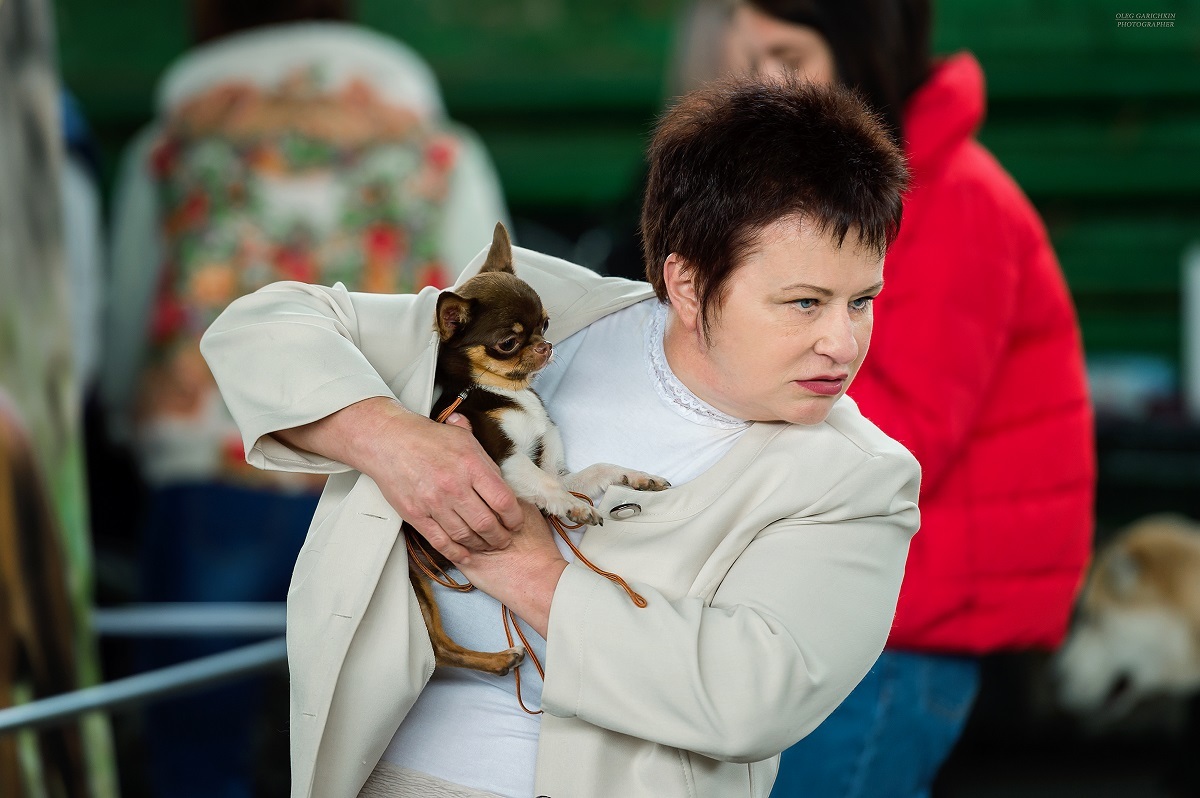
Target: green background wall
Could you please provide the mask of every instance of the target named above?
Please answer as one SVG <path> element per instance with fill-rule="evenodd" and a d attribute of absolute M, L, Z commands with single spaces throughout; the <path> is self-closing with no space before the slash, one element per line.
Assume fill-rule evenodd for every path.
<path fill-rule="evenodd" d="M 938 6 L 935 42 L 939 53 L 970 48 L 982 62 L 989 79 L 989 117 L 981 137 L 1023 186 L 1045 217 L 1080 309 L 1089 352 L 1151 352 L 1177 362 L 1179 355 L 1179 263 L 1188 241 L 1200 240 L 1200 1 L 1058 0 L 942 0 Z M 528 218 L 602 220 L 636 191 L 646 133 L 664 97 L 663 80 L 678 2 L 674 0 L 359 0 L 359 19 L 403 39 L 427 57 L 440 75 L 451 115 L 480 131 L 494 156 L 514 213 Z M 62 71 L 101 137 L 110 174 L 121 144 L 149 117 L 155 76 L 188 44 L 183 3 L 164 0 L 57 0 Z M 1117 28 L 1116 13 L 1175 12 L 1175 28 Z"/>

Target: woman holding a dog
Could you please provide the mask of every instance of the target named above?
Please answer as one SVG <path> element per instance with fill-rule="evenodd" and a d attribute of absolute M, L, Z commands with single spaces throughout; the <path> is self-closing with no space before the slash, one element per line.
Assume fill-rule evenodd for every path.
<path fill-rule="evenodd" d="M 614 485 L 592 499 L 604 522 L 583 534 L 578 548 L 599 566 L 623 576 L 643 604 L 557 547 L 540 512 L 519 503 L 468 431 L 426 418 L 434 400 L 436 289 L 413 295 L 369 295 L 295 283 L 275 285 L 235 302 L 204 336 L 204 351 L 256 466 L 330 475 L 288 594 L 288 638 L 292 683 L 293 795 L 626 798 L 767 796 L 781 751 L 811 731 L 844 699 L 880 654 L 891 623 L 910 539 L 917 528 L 919 469 L 910 454 L 867 421 L 845 394 L 867 354 L 885 250 L 896 234 L 907 174 L 899 148 L 853 94 L 781 81 L 733 80 L 688 96 L 663 117 L 653 141 L 642 223 L 648 283 L 609 278 L 518 247 L 513 253 L 516 275 L 537 291 L 549 316 L 556 357 L 535 386 L 563 434 L 569 470 L 604 461 L 661 475 L 674 486 L 654 494 Z M 481 590 L 437 598 L 451 636 L 471 649 L 502 649 L 501 603 L 514 611 L 545 666 L 544 681 L 525 671 L 524 699 L 540 702 L 540 717 L 523 713 L 509 679 L 435 667 L 398 534 L 403 518 Z M 480 269 L 482 254 L 465 270 L 460 283 Z"/>

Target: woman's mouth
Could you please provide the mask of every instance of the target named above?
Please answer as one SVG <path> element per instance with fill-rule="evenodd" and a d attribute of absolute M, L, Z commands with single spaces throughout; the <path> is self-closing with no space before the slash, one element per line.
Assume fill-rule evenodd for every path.
<path fill-rule="evenodd" d="M 805 380 L 797 380 L 796 384 L 813 393 L 824 396 L 833 396 L 838 395 L 842 390 L 846 379 L 845 375 L 840 377 L 822 377 Z"/>

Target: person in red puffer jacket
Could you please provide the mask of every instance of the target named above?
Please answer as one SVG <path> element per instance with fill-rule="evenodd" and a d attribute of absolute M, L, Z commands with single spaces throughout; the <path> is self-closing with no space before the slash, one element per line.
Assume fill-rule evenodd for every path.
<path fill-rule="evenodd" d="M 922 465 L 921 528 L 913 542 L 888 649 L 852 695 L 814 733 L 785 753 L 772 798 L 927 797 L 937 771 L 959 737 L 978 688 L 979 655 L 994 651 L 1057 647 L 1062 640 L 1090 553 L 1093 514 L 1095 454 L 1080 332 L 1068 290 L 1040 219 L 1014 181 L 974 137 L 984 115 L 984 78 L 978 62 L 966 53 L 935 62 L 929 57 L 930 11 L 928 0 L 751 0 L 734 10 L 730 51 L 747 60 L 740 68 L 799 72 L 818 82 L 840 81 L 861 91 L 904 144 L 913 177 L 899 236 L 886 256 L 884 291 L 875 303 L 875 330 L 869 355 L 849 392 L 867 418 L 911 450 Z"/>
<path fill-rule="evenodd" d="M 887 297 L 878 301 L 873 349 L 851 392 L 866 416 L 912 451 L 923 466 L 922 533 L 909 555 L 906 581 L 890 640 L 892 647 L 976 653 L 1018 648 L 1053 648 L 1061 643 L 1090 549 L 1094 484 L 1093 432 L 1079 330 L 1065 282 L 1038 216 L 1012 179 L 972 135 L 983 119 L 983 74 L 975 58 L 961 53 L 941 63 L 908 103 L 903 120 L 914 188 L 905 200 L 902 231 L 887 257 Z"/>

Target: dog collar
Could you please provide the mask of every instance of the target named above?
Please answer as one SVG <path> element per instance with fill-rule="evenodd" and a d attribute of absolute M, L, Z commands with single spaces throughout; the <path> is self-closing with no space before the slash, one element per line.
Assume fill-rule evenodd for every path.
<path fill-rule="evenodd" d="M 470 386 L 461 391 L 448 407 L 443 410 L 435 420 L 439 423 L 444 423 L 448 418 L 466 398 L 470 390 Z"/>

